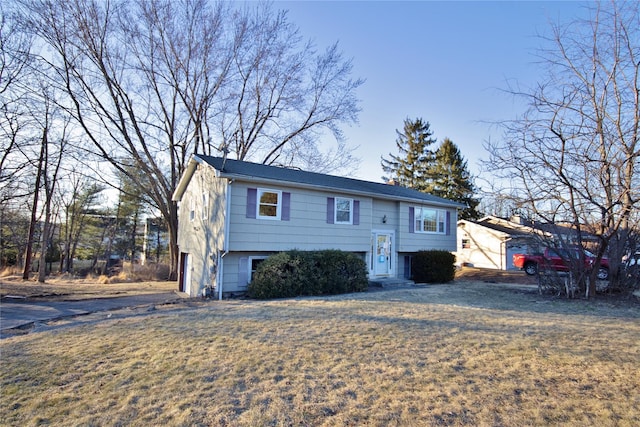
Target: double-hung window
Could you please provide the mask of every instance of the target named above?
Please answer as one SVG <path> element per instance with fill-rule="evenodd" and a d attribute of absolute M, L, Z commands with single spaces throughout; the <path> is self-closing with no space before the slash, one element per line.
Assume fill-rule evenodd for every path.
<path fill-rule="evenodd" d="M 446 234 L 446 211 L 439 209 L 420 207 L 416 207 L 414 211 L 415 213 L 415 232 Z"/>
<path fill-rule="evenodd" d="M 281 205 L 282 195 L 281 191 L 262 189 L 258 189 L 258 205 L 257 218 L 264 219 L 272 219 L 279 220 L 281 216 Z"/>
<path fill-rule="evenodd" d="M 360 201 L 348 198 L 340 197 L 327 197 L 327 223 L 331 224 L 335 224 L 360 225 Z"/>
<path fill-rule="evenodd" d="M 353 215 L 352 217 L 353 210 L 353 199 L 343 198 L 336 197 L 335 200 L 335 224 L 352 224 Z"/>
<path fill-rule="evenodd" d="M 291 193 L 278 190 L 258 188 L 247 188 L 246 218 L 288 221 L 290 220 L 291 198 Z"/>

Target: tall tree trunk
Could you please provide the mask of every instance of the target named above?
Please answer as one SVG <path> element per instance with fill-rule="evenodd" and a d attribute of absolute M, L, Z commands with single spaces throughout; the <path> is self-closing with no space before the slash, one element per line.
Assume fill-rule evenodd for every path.
<path fill-rule="evenodd" d="M 50 223 L 49 212 L 47 212 L 42 231 L 41 246 L 39 261 L 38 278 L 38 282 L 44 283 L 46 279 L 46 257 L 50 241 L 50 231 L 51 227 Z"/>
<path fill-rule="evenodd" d="M 173 281 L 178 281 L 178 268 L 179 250 L 177 242 L 178 230 L 178 223 L 177 202 L 171 202 L 169 206 L 171 211 L 171 218 L 167 221 L 167 225 L 169 237 L 169 252 L 170 260 L 169 264 L 170 268 L 168 280 Z"/>
<path fill-rule="evenodd" d="M 25 260 L 23 274 L 23 280 L 28 280 L 32 261 L 32 254 L 37 217 L 38 202 L 40 185 L 42 176 L 42 165 L 44 158 L 46 144 L 45 143 L 47 136 L 47 131 L 46 127 L 43 131 L 41 148 L 36 175 L 36 179 L 34 191 L 34 195 L 27 241 L 27 246 L 25 252 Z"/>
<path fill-rule="evenodd" d="M 136 251 L 136 244 L 137 226 L 139 218 L 139 208 L 136 208 L 134 214 L 133 222 L 131 230 L 130 241 L 130 251 L 131 271 L 133 274 L 133 267 L 135 259 Z"/>

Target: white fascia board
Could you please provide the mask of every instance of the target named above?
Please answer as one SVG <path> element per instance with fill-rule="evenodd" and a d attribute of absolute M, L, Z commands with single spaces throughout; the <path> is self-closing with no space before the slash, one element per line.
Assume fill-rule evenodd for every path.
<path fill-rule="evenodd" d="M 183 173 L 172 195 L 172 201 L 176 202 L 180 201 L 191 179 L 197 168 L 198 164 L 203 163 L 198 157 L 192 156 L 189 161 L 187 167 Z"/>

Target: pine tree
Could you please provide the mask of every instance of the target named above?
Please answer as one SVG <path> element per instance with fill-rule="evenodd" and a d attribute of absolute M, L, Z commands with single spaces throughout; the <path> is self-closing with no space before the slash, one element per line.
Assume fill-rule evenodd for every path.
<path fill-rule="evenodd" d="M 433 133 L 430 129 L 430 122 L 424 122 L 420 117 L 413 121 L 408 118 L 404 120 L 404 128 L 403 132 L 396 130 L 398 137 L 396 140 L 396 144 L 399 154 L 397 155 L 389 154 L 389 159 L 381 158 L 381 165 L 384 172 L 387 175 L 382 178 L 386 181 L 393 181 L 402 186 L 415 189 L 420 191 L 424 190 L 426 186 L 425 177 L 430 165 L 433 161 L 435 153 L 428 147 L 436 142 L 432 137 Z"/>
<path fill-rule="evenodd" d="M 459 211 L 459 219 L 476 219 L 480 217 L 477 207 L 480 201 L 473 198 L 475 190 L 472 179 L 467 167 L 467 162 L 463 158 L 458 148 L 449 138 L 445 138 L 436 152 L 434 161 L 430 166 L 425 176 L 426 185 L 425 192 L 450 200 L 466 204 L 467 208 Z"/>

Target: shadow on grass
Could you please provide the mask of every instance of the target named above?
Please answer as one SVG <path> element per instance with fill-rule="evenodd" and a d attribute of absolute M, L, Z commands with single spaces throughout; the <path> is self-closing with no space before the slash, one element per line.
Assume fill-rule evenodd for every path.
<path fill-rule="evenodd" d="M 635 296 L 599 294 L 589 299 L 568 299 L 562 296 L 540 295 L 537 286 L 527 285 L 469 282 L 455 282 L 451 284 L 418 285 L 396 289 L 376 289 L 366 292 L 332 296 L 309 298 L 322 299 L 375 301 L 388 303 L 401 302 L 416 304 L 440 304 L 480 309 L 575 316 L 591 316 L 636 319 L 640 318 L 640 300 Z"/>

